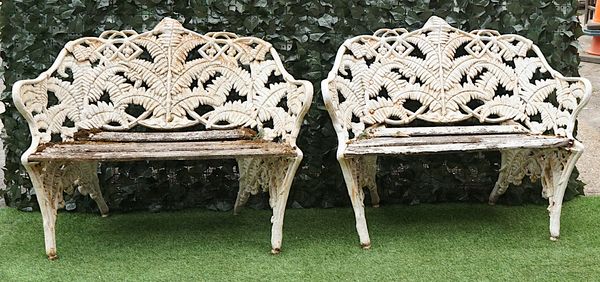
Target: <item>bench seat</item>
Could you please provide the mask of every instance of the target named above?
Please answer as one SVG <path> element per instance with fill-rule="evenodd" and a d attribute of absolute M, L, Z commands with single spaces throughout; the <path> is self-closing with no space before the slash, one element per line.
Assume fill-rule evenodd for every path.
<path fill-rule="evenodd" d="M 552 148 L 567 147 L 573 144 L 573 140 L 565 137 L 557 136 L 549 136 L 525 134 L 494 134 L 492 135 L 465 135 L 443 136 L 388 137 L 367 138 L 350 141 L 344 153 L 344 156 L 376 155 L 380 156 L 404 154 L 425 154 L 455 152 L 488 151 L 493 150 L 516 149 L 539 148 Z"/>
<path fill-rule="evenodd" d="M 44 161 L 65 161 L 70 160 L 93 161 L 108 161 L 171 160 L 231 159 L 243 157 L 290 157 L 295 156 L 296 152 L 290 145 L 259 140 L 229 140 L 226 141 L 167 142 L 77 142 L 59 143 L 44 147 L 29 156 L 29 161 L 33 162 Z"/>

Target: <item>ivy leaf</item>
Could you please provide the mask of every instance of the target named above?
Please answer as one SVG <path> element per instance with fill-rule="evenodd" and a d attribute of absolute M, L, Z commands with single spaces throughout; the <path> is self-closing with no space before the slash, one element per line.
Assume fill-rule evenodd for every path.
<path fill-rule="evenodd" d="M 319 26 L 323 27 L 332 28 L 332 26 L 338 21 L 338 17 L 334 17 L 328 14 L 325 14 L 317 20 Z"/>
<path fill-rule="evenodd" d="M 255 28 L 259 25 L 260 21 L 260 20 L 257 15 L 256 17 L 255 15 L 247 17 L 244 21 L 244 27 L 250 32 L 254 31 Z"/>
<path fill-rule="evenodd" d="M 98 2 L 98 3 L 96 7 L 99 9 L 107 7 L 109 7 L 110 3 L 110 0 L 101 0 L 99 1 Z"/>
<path fill-rule="evenodd" d="M 267 6 L 267 0 L 257 0 L 255 4 L 254 5 L 255 7 L 259 7 L 263 8 Z"/>
<path fill-rule="evenodd" d="M 82 0 L 72 0 L 71 5 L 71 6 L 75 8 L 80 7 L 85 7 L 85 5 L 80 1 Z"/>

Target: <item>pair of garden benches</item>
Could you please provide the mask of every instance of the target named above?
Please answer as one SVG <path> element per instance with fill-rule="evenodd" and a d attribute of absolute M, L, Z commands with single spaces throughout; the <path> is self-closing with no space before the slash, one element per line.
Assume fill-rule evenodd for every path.
<path fill-rule="evenodd" d="M 32 136 L 32 144 L 22 157 L 22 162 L 31 178 L 43 217 L 46 251 L 49 258 L 56 258 L 55 225 L 57 210 L 61 205 L 63 192 L 72 192 L 74 186 L 95 199 L 103 216 L 109 212 L 101 194 L 97 174 L 97 162 L 104 161 L 217 159 L 236 158 L 240 173 L 240 188 L 234 210 L 238 212 L 250 195 L 264 189 L 269 191 L 272 209 L 272 253 L 278 253 L 281 247 L 283 218 L 291 182 L 302 158 L 296 140 L 303 118 L 312 102 L 312 83 L 295 79 L 285 71 L 276 51 L 264 40 L 222 32 L 201 35 L 183 28 L 179 22 L 166 18 L 152 31 L 139 34 L 133 31 L 106 31 L 98 38 L 83 38 L 67 43 L 51 68 L 36 79 L 16 82 L 13 89 L 14 104 L 27 120 Z M 512 184 L 518 184 L 525 175 L 542 180 L 544 196 L 549 198 L 551 238 L 558 238 L 561 205 L 568 178 L 583 147 L 573 136 L 576 115 L 589 97 L 591 89 L 589 82 L 581 78 L 566 78 L 550 68 L 537 47 L 523 37 L 483 30 L 467 33 L 451 27 L 441 19 L 433 16 L 422 29 L 411 32 L 402 29 L 380 30 L 371 36 L 360 36 L 347 40 L 339 50 L 332 71 L 322 83 L 322 94 L 339 139 L 337 154 L 355 213 L 357 229 L 362 247 L 370 247 L 363 203 L 363 188 L 369 188 L 374 206 L 379 204 L 375 177 L 377 156 L 467 151 L 500 150 L 502 154 L 500 176 L 490 197 L 492 203 Z M 478 126 L 462 124 L 476 119 Z M 146 132 L 131 132 L 141 127 Z"/>

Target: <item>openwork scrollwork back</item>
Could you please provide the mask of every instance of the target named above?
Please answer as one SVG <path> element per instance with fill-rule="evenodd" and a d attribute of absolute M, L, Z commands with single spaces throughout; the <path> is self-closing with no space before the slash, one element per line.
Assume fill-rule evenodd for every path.
<path fill-rule="evenodd" d="M 74 132 L 80 129 L 126 130 L 139 126 L 157 129 L 177 129 L 200 125 L 208 129 L 226 129 L 240 127 L 250 127 L 262 132 L 261 137 L 268 140 L 279 138 L 294 142 L 297 135 L 301 116 L 311 103 L 312 87 L 308 82 L 294 80 L 285 70 L 277 54 L 268 42 L 252 37 L 239 37 L 233 33 L 220 32 L 201 35 L 183 28 L 179 22 L 167 18 L 152 30 L 141 34 L 131 31 L 107 31 L 97 38 L 88 37 L 69 42 L 60 54 L 54 65 L 37 79 L 23 82 L 15 86 L 15 99 L 17 106 L 26 112 L 33 136 L 39 138 L 41 143 L 49 142 L 54 134 L 62 141 L 72 140 Z"/>
<path fill-rule="evenodd" d="M 349 131 L 358 137 L 368 126 L 379 124 L 394 126 L 406 126 L 418 120 L 434 123 L 452 123 L 473 119 L 485 124 L 512 121 L 518 122 L 535 134 L 550 133 L 571 138 L 576 115 L 590 94 L 589 82 L 576 78 L 565 78 L 548 65 L 538 47 L 526 38 L 516 35 L 502 35 L 492 30 L 478 30 L 468 33 L 452 27 L 440 18 L 432 17 L 423 28 L 411 32 L 401 29 L 378 30 L 374 35 L 357 36 L 346 41 L 339 49 L 333 69 L 322 85 L 324 98 L 333 115 L 334 124 L 339 132 Z"/>

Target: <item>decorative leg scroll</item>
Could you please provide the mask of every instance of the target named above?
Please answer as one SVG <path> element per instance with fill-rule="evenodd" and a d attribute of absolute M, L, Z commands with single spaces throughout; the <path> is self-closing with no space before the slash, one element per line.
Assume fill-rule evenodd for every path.
<path fill-rule="evenodd" d="M 55 229 L 55 225 L 57 214 L 57 209 L 64 206 L 63 192 L 73 193 L 74 184 L 78 186 L 81 193 L 85 195 L 89 194 L 91 198 L 95 200 L 103 216 L 108 215 L 108 208 L 101 194 L 99 184 L 97 173 L 97 162 L 53 162 L 51 161 L 25 165 L 33 184 L 42 215 L 43 219 L 46 253 L 51 260 L 58 258 L 56 251 Z"/>
<path fill-rule="evenodd" d="M 369 249 L 371 245 L 367 227 L 364 209 L 364 194 L 360 179 L 360 159 L 354 158 L 338 158 L 347 188 L 352 204 L 355 215 L 356 227 L 359 237 L 361 247 L 365 249 Z"/>
<path fill-rule="evenodd" d="M 282 239 L 282 232 L 285 209 L 292 181 L 298 167 L 302 159 L 302 155 L 291 158 L 285 157 L 263 158 L 241 158 L 237 160 L 240 173 L 240 186 L 233 213 L 238 214 L 241 208 L 246 202 L 251 194 L 255 194 L 264 189 L 268 189 L 270 196 L 269 202 L 274 214 L 271 219 L 272 225 L 272 234 L 271 241 L 273 254 L 279 253 L 281 249 Z"/>
<path fill-rule="evenodd" d="M 574 141 L 574 146 L 567 148 L 535 149 L 519 149 L 502 151 L 502 163 L 499 178 L 489 198 L 490 204 L 495 203 L 499 196 L 505 192 L 509 184 L 519 185 L 523 177 L 527 174 L 533 182 L 541 178 L 543 187 L 542 196 L 549 200 L 549 204 L 548 209 L 550 217 L 550 239 L 554 241 L 557 240 L 560 234 L 560 218 L 563 198 L 568 182 L 570 176 L 575 164 L 583 151 L 583 146 L 579 141 Z"/>
<path fill-rule="evenodd" d="M 65 168 L 68 169 L 73 169 L 73 172 L 69 174 L 72 177 L 76 177 L 74 184 L 78 186 L 78 189 L 82 195 L 89 195 L 96 203 L 103 218 L 109 216 L 109 209 L 101 193 L 97 171 L 98 166 L 98 162 L 85 162 L 83 163 L 72 163 Z M 74 172 L 78 171 L 78 173 Z"/>
<path fill-rule="evenodd" d="M 256 195 L 261 189 L 261 187 L 268 187 L 267 176 L 268 171 L 264 169 L 263 160 L 262 158 L 238 158 L 237 160 L 240 177 L 239 182 L 239 189 L 234 208 L 234 213 L 235 215 L 239 214 L 242 208 L 246 203 L 251 195 Z"/>
<path fill-rule="evenodd" d="M 240 187 L 237 196 L 234 206 L 234 215 L 238 215 L 240 212 L 242 207 L 245 205 L 251 194 L 249 191 L 242 187 L 241 186 L 241 182 L 243 181 L 240 181 Z"/>
<path fill-rule="evenodd" d="M 358 187 L 363 188 L 368 188 L 370 192 L 372 207 L 379 207 L 380 198 L 378 194 L 377 186 L 376 182 L 377 162 L 377 156 L 361 156 L 357 161 Z"/>
<path fill-rule="evenodd" d="M 528 149 L 513 149 L 511 150 L 501 150 L 501 165 L 499 177 L 489 197 L 489 204 L 494 205 L 500 196 L 505 193 L 510 184 L 520 185 L 525 175 L 529 175 L 534 182 L 539 174 L 540 169 L 537 162 L 531 162 L 534 158 L 533 153 L 535 151 Z"/>

